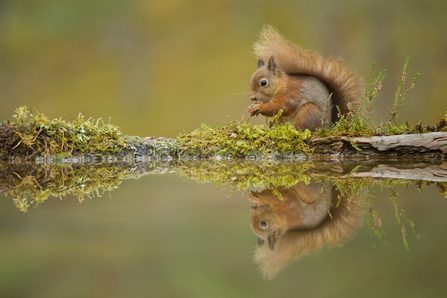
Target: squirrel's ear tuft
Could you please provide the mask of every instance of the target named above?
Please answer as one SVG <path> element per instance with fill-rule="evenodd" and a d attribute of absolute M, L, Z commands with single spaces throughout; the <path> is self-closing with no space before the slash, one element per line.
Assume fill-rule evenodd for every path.
<path fill-rule="evenodd" d="M 276 61 L 275 63 L 274 58 L 272 55 L 269 60 L 268 68 L 275 76 L 276 74 L 276 68 L 277 70 Z"/>
<path fill-rule="evenodd" d="M 258 61 L 258 68 L 259 68 L 265 65 L 264 60 L 263 62 L 262 58 L 259 58 Z"/>
<path fill-rule="evenodd" d="M 275 231 L 270 235 L 268 237 L 268 243 L 271 250 L 273 250 L 276 243 L 277 239 L 276 231 Z"/>

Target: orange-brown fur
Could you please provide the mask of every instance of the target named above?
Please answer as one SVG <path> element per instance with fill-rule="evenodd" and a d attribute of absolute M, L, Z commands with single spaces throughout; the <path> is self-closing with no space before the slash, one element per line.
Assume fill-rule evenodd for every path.
<path fill-rule="evenodd" d="M 281 187 L 277 189 L 284 200 L 279 200 L 272 190 L 268 189 L 261 192 L 253 192 L 248 196 L 251 201 L 261 205 L 252 207 L 250 217 L 250 223 L 254 233 L 258 236 L 258 242 L 259 246 L 255 253 L 255 260 L 260 264 L 261 270 L 266 278 L 272 278 L 277 275 L 280 270 L 297 259 L 321 249 L 325 244 L 334 245 L 339 245 L 352 234 L 353 229 L 360 224 L 360 211 L 356 203 L 352 203 L 353 210 L 348 205 L 347 198 L 340 197 L 340 193 L 328 183 L 320 184 L 313 181 L 309 184 L 299 183 L 289 188 Z M 319 210 L 317 218 L 306 225 L 303 221 L 306 217 L 306 213 L 312 212 L 312 208 Z M 263 221 L 267 222 L 266 228 L 259 225 Z M 322 211 L 326 212 L 326 216 L 322 217 Z M 302 211 L 303 207 L 308 210 Z M 268 245 L 264 244 L 267 240 Z"/>
<path fill-rule="evenodd" d="M 255 54 L 259 57 L 257 70 L 253 75 L 250 82 L 251 99 L 257 102 L 249 106 L 248 111 L 251 115 L 259 115 L 272 116 L 283 110 L 281 122 L 291 122 L 298 130 L 307 128 L 312 130 L 323 125 L 321 118 L 325 109 L 328 111 L 325 119 L 327 123 L 336 122 L 339 118 L 338 112 L 333 106 L 337 105 L 340 109 L 341 114 L 349 113 L 348 105 L 351 101 L 353 110 L 359 107 L 361 100 L 361 87 L 360 80 L 355 74 L 354 70 L 340 59 L 329 58 L 325 59 L 316 52 L 305 50 L 288 41 L 273 27 L 267 26 L 261 31 L 260 38 L 254 45 Z M 265 86 L 260 85 L 263 80 L 268 81 Z"/>
<path fill-rule="evenodd" d="M 249 200 L 262 205 L 252 206 L 250 214 L 250 224 L 254 233 L 258 236 L 258 243 L 263 243 L 267 241 L 270 248 L 273 249 L 277 240 L 285 233 L 290 230 L 304 230 L 316 227 L 328 216 L 328 211 L 330 207 L 330 202 L 317 202 L 318 198 L 321 193 L 321 185 L 314 182 L 307 185 L 302 182 L 288 188 L 280 186 L 276 191 L 282 196 L 281 201 L 272 189 L 267 189 L 260 192 L 251 192 L 249 195 Z"/>

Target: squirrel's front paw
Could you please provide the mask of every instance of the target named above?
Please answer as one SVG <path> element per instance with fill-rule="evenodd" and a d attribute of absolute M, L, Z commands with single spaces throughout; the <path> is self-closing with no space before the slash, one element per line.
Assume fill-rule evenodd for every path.
<path fill-rule="evenodd" d="M 250 116 L 255 116 L 256 114 L 256 116 L 260 113 L 259 104 L 251 104 L 248 108 L 248 110 L 247 111 L 252 115 Z"/>
<path fill-rule="evenodd" d="M 260 201 L 259 193 L 255 191 L 251 191 L 248 195 L 248 200 L 254 203 L 258 203 L 259 199 Z"/>

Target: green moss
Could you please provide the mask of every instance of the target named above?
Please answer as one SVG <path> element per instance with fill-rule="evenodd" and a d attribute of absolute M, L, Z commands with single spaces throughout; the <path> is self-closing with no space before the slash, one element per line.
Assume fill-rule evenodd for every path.
<path fill-rule="evenodd" d="M 105 123 L 99 119 L 96 121 L 90 118 L 86 120 L 82 114 L 79 114 L 78 118 L 73 121 L 65 121 L 61 119 L 50 120 L 43 114 L 39 112 L 31 113 L 28 107 L 24 106 L 16 109 L 14 116 L 15 121 L 3 124 L 2 129 L 4 132 L 9 130 L 9 134 L 13 137 L 2 147 L 1 156 L 7 156 L 14 155 L 30 157 L 35 156 L 52 156 L 56 158 L 60 158 L 90 154 L 118 154 L 126 144 L 122 134 L 117 127 L 109 123 Z"/>
<path fill-rule="evenodd" d="M 229 157 L 236 158 L 250 157 L 254 158 L 277 157 L 285 157 L 296 154 L 304 154 L 309 155 L 311 150 L 305 141 L 310 138 L 311 134 L 309 130 L 297 131 L 291 124 L 281 125 L 276 125 L 276 119 L 281 115 L 281 111 L 268 126 L 260 125 L 253 126 L 246 122 L 232 120 L 228 125 L 224 126 L 217 125 L 213 127 L 202 125 L 202 128 L 189 133 L 180 134 L 177 138 L 179 145 L 179 157 L 190 157 L 205 158 L 211 156 Z"/>

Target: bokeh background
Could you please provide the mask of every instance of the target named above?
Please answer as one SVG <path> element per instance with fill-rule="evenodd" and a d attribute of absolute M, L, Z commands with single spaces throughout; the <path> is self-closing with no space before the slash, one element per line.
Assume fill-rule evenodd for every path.
<path fill-rule="evenodd" d="M 447 48 L 447 0 L 282 1 L 184 0 L 142 1 L 126 0 L 0 0 L 0 108 L 1 120 L 11 119 L 15 108 L 22 105 L 33 107 L 52 118 L 75 119 L 81 111 L 87 117 L 109 119 L 128 135 L 176 137 L 180 132 L 196 129 L 203 123 L 209 125 L 229 123 L 228 115 L 236 119 L 247 118 L 249 80 L 257 65 L 250 47 L 264 23 L 273 25 L 296 43 L 326 55 L 341 56 L 356 67 L 360 76 L 369 76 L 371 61 L 377 61 L 377 70 L 389 70 L 380 95 L 377 117 L 386 120 L 405 58 L 410 57 L 408 77 L 420 70 L 421 76 L 401 108 L 399 122 L 434 124 L 446 112 Z M 420 194 L 413 189 L 398 189 L 407 214 L 417 225 L 421 237 L 418 241 L 408 232 L 410 251 L 405 250 L 392 208 L 388 201 L 389 193 L 375 193 L 386 232 L 386 246 L 379 242 L 374 249 L 365 226 L 359 228 L 355 237 L 340 248 L 322 250 L 318 255 L 303 259 L 289 267 L 275 280 L 265 283 L 252 259 L 257 240 L 249 227 L 249 201 L 239 193 L 229 197 L 231 191 L 224 186 L 218 192 L 212 184 L 200 185 L 172 174 L 144 177 L 137 181 L 127 181 L 114 193 L 80 203 L 74 197 L 53 198 L 24 215 L 15 209 L 12 200 L 1 195 L 0 222 L 0 292 L 2 297 L 233 297 L 296 297 L 300 295 L 319 297 L 440 297 L 446 292 L 445 219 L 446 200 L 432 189 Z M 257 117 L 252 123 L 263 123 L 264 119 Z"/>
<path fill-rule="evenodd" d="M 341 56 L 357 68 L 359 76 L 369 76 L 371 61 L 377 61 L 377 70 L 387 69 L 388 75 L 384 82 L 376 115 L 379 120 L 388 120 L 387 107 L 391 104 L 405 58 L 410 57 L 408 77 L 418 70 L 422 74 L 400 111 L 400 122 L 435 124 L 438 116 L 442 116 L 447 111 L 445 82 L 447 78 L 447 2 L 442 0 L 406 1 L 365 0 L 361 1 L 306 1 L 166 0 L 162 1 L 112 0 L 1 0 L 0 5 L 0 111 L 3 120 L 10 119 L 16 106 L 26 105 L 35 108 L 51 118 L 62 117 L 70 121 L 83 111 L 86 117 L 101 118 L 118 125 L 124 133 L 129 135 L 175 137 L 178 133 L 195 129 L 202 123 L 209 125 L 229 123 L 228 115 L 236 119 L 247 118 L 249 80 L 256 67 L 256 60 L 250 47 L 264 23 L 274 25 L 290 39 L 304 47 L 316 50 L 327 56 Z M 264 123 L 263 117 L 257 117 L 252 123 Z"/>

